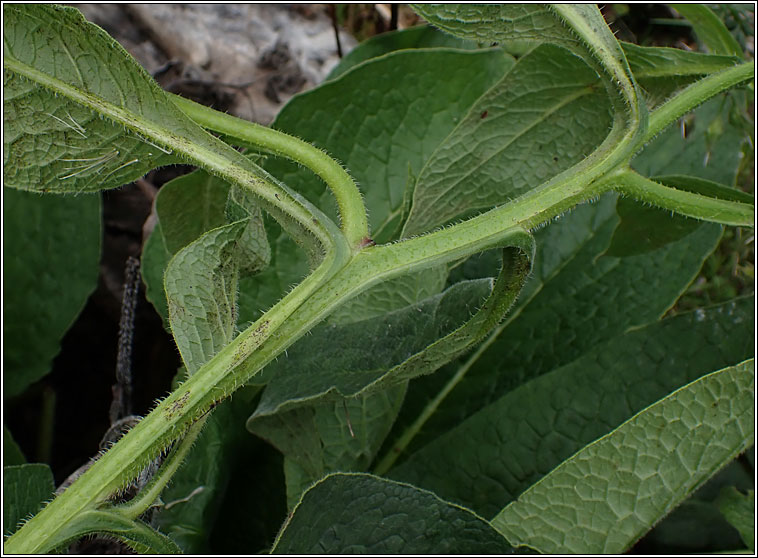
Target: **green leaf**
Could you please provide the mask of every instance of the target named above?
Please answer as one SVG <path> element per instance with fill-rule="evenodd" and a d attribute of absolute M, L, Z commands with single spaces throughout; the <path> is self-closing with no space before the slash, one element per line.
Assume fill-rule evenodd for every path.
<path fill-rule="evenodd" d="M 142 274 L 147 287 L 147 297 L 168 324 L 168 310 L 163 283 L 163 277 L 171 257 L 208 231 L 242 219 L 249 219 L 248 225 L 237 246 L 241 253 L 237 257 L 242 267 L 241 271 L 247 274 L 256 272 L 267 265 L 272 255 L 267 242 L 260 210 L 251 196 L 236 188 L 230 191 L 229 183 L 198 170 L 170 181 L 161 188 L 156 199 L 156 211 L 158 220 L 143 250 Z"/>
<path fill-rule="evenodd" d="M 307 553 L 330 554 L 505 554 L 515 552 L 486 522 L 469 511 L 442 501 L 433 494 L 410 486 L 367 475 L 353 474 L 334 474 L 321 481 L 307 492 L 282 530 L 271 552 L 278 554 L 303 554 Z"/>
<path fill-rule="evenodd" d="M 402 236 L 409 236 L 509 201 L 532 189 L 584 159 L 607 136 L 612 120 L 607 94 L 600 88 L 597 73 L 580 58 L 562 48 L 551 45 L 542 45 L 521 58 L 509 73 L 477 101 L 457 127 L 436 150 L 419 174 L 414 191 L 412 208 Z"/>
<path fill-rule="evenodd" d="M 536 43 L 550 42 L 565 45 L 577 45 L 579 41 L 545 4 L 490 4 L 486 5 L 466 4 L 439 4 L 435 5 L 421 4 L 413 4 L 413 9 L 431 24 L 456 36 L 480 42 L 494 42 L 501 43 L 515 54 L 522 54 L 528 48 Z"/>
<path fill-rule="evenodd" d="M 3 322 L 4 364 L 3 397 L 19 395 L 31 384 L 47 374 L 60 348 L 61 339 L 82 310 L 89 295 L 96 287 L 99 269 L 101 226 L 100 196 L 83 196 L 73 197 L 45 196 L 4 188 L 3 195 L 4 236 L 3 241 L 4 254 L 3 263 L 4 289 Z"/>
<path fill-rule="evenodd" d="M 13 188 L 46 192 L 85 192 L 117 187 L 134 180 L 153 168 L 177 161 L 160 148 L 119 124 L 101 117 L 96 111 L 62 95 L 57 95 L 40 80 L 34 80 L 6 66 L 10 60 L 33 68 L 45 75 L 78 88 L 86 95 L 105 100 L 135 114 L 155 117 L 162 112 L 158 121 L 165 121 L 167 114 L 181 121 L 181 113 L 166 104 L 157 107 L 156 102 L 163 94 L 149 76 L 126 51 L 101 29 L 86 22 L 77 9 L 50 5 L 4 6 L 5 73 L 4 78 L 4 150 L 6 157 L 4 168 L 4 184 Z"/>
<path fill-rule="evenodd" d="M 440 348 L 455 354 L 461 347 L 452 348 L 453 332 L 462 327 L 479 306 L 486 307 L 482 302 L 492 288 L 491 278 L 459 283 L 444 292 L 407 307 L 381 316 L 340 326 L 328 325 L 320 327 L 290 350 L 286 359 L 271 365 L 271 379 L 267 385 L 255 415 L 268 415 L 312 399 L 326 396 L 330 392 L 343 397 L 353 396 L 386 383 L 390 375 L 410 379 L 403 371 L 406 367 L 414 375 L 433 372 L 434 364 L 446 363 L 446 357 L 439 357 L 433 361 L 427 347 L 447 336 L 451 336 L 447 343 L 441 341 Z M 420 363 L 411 364 L 408 360 L 418 361 L 422 351 L 426 353 Z M 469 336 L 462 346 L 467 347 L 474 342 Z"/>
<path fill-rule="evenodd" d="M 708 6 L 700 4 L 672 4 L 671 6 L 675 9 L 691 23 L 696 34 L 709 50 L 715 54 L 731 55 L 742 58 L 744 55 L 739 44 L 716 14 Z"/>
<path fill-rule="evenodd" d="M 4 466 L 3 471 L 3 508 L 4 538 L 15 532 L 21 522 L 36 514 L 53 495 L 55 488 L 52 472 L 46 464 L 26 464 L 15 466 Z"/>
<path fill-rule="evenodd" d="M 655 180 L 678 189 L 703 195 L 723 200 L 734 201 L 751 204 L 754 203 L 754 196 L 750 194 L 734 188 L 725 186 L 719 183 L 693 176 L 677 175 L 666 175 L 668 176 L 655 177 Z"/>
<path fill-rule="evenodd" d="M 382 33 L 369 38 L 361 43 L 342 58 L 325 80 L 335 79 L 354 67 L 370 59 L 384 55 L 397 50 L 428 48 L 451 48 L 471 50 L 477 49 L 478 45 L 471 41 L 457 38 L 442 32 L 428 25 L 420 25 L 406 29 Z"/>
<path fill-rule="evenodd" d="M 470 417 L 414 454 L 404 463 L 389 472 L 392 478 L 431 490 L 442 497 L 468 507 L 487 518 L 491 517 L 567 458 L 597 438 L 607 433 L 638 412 L 671 392 L 713 370 L 752 356 L 754 341 L 753 330 L 744 326 L 752 321 L 754 298 L 746 298 L 715 307 L 684 314 L 625 333 L 589 351 L 572 362 L 522 385 Z"/>
<path fill-rule="evenodd" d="M 734 487 L 724 487 L 717 502 L 720 510 L 729 522 L 736 528 L 749 550 L 755 551 L 755 492 L 751 489 L 746 495 L 740 492 Z"/>
<path fill-rule="evenodd" d="M 699 221 L 680 216 L 659 208 L 645 206 L 630 198 L 619 198 L 616 209 L 620 218 L 620 222 L 614 232 L 608 249 L 604 252 L 604 256 L 623 257 L 637 255 L 653 250 L 682 238 L 693 232 L 700 225 Z"/>
<path fill-rule="evenodd" d="M 444 289 L 448 274 L 447 266 L 438 266 L 405 275 L 384 282 L 378 287 L 370 288 L 359 296 L 345 303 L 329 316 L 327 323 L 341 325 L 357 322 L 362 322 L 371 318 L 381 316 L 392 310 L 407 307 L 439 293 Z"/>
<path fill-rule="evenodd" d="M 632 552 L 643 554 L 657 553 L 662 554 L 674 554 L 730 551 L 742 547 L 742 541 L 738 533 L 724 518 L 712 502 L 705 502 L 697 499 L 697 493 L 677 507 L 639 541 L 633 548 Z"/>
<path fill-rule="evenodd" d="M 247 225 L 247 221 L 240 221 L 210 231 L 183 249 L 171 260 L 165 274 L 165 284 L 171 329 L 185 365 L 190 375 L 211 359 L 218 351 L 232 341 L 235 335 L 239 265 L 235 251 L 236 244 L 240 239 Z"/>
<path fill-rule="evenodd" d="M 26 459 L 23 453 L 13 437 L 9 429 L 4 424 L 3 429 L 3 466 L 14 466 L 26 464 Z"/>
<path fill-rule="evenodd" d="M 267 371 L 271 378 L 262 396 L 260 404 L 247 423 L 251 431 L 270 441 L 287 457 L 297 462 L 299 469 L 291 468 L 300 480 L 290 482 L 289 498 L 291 502 L 305 485 L 321 477 L 324 472 L 367 469 L 394 421 L 405 391 L 405 381 L 422 374 L 428 374 L 464 352 L 481 340 L 506 314 L 528 275 L 532 250 L 530 237 L 517 235 L 511 241 L 522 248 L 505 250 L 501 274 L 494 286 L 491 279 L 459 283 L 444 293 L 403 309 L 382 316 L 341 326 L 327 324 L 296 344 L 281 367 L 275 364 Z M 317 402 L 313 408 L 295 412 L 285 411 Z M 381 391 L 387 387 L 399 385 L 400 389 Z M 477 306 L 479 310 L 467 320 Z"/>
<path fill-rule="evenodd" d="M 645 532 L 719 469 L 754 442 L 754 370 L 753 359 L 741 364 L 711 373 L 689 384 L 637 414 L 612 432 L 577 453 L 524 493 L 493 519 L 492 525 L 512 541 L 550 553 L 619 553 L 625 551 Z"/>
<path fill-rule="evenodd" d="M 366 470 L 369 466 L 396 418 L 405 390 L 405 383 L 381 391 L 335 401 L 320 402 L 304 407 L 298 407 L 290 411 L 264 416 L 248 422 L 248 429 L 268 441 L 285 455 L 284 466 L 287 489 L 287 504 L 290 509 L 298 502 L 304 490 L 320 479 L 327 473 L 335 471 Z"/>

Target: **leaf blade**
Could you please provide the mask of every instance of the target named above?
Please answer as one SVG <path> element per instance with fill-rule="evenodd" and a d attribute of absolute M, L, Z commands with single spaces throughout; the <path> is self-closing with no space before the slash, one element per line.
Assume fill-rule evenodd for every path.
<path fill-rule="evenodd" d="M 615 430 L 579 452 L 526 492 L 493 519 L 492 525 L 510 539 L 549 552 L 612 553 L 625 551 L 648 529 L 711 475 L 751 444 L 754 437 L 753 402 L 754 368 L 752 359 L 741 364 L 711 373 L 689 384 L 639 413 Z M 564 504 L 573 508 L 572 534 L 565 532 Z M 589 471 L 586 467 L 594 460 L 598 466 Z M 560 494 L 566 496 L 560 504 L 555 498 Z M 552 502 L 552 509 L 542 507 L 548 501 Z"/>
<path fill-rule="evenodd" d="M 488 524 L 467 510 L 449 505 L 432 494 L 410 486 L 363 474 L 334 474 L 321 481 L 307 492 L 280 534 L 271 553 L 347 553 L 392 554 L 513 553 L 506 541 L 492 532 Z"/>

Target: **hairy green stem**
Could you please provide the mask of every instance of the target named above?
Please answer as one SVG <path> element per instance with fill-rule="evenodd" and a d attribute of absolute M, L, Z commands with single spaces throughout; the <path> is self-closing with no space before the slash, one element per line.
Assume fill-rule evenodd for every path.
<path fill-rule="evenodd" d="M 609 175 L 603 182 L 618 192 L 628 195 L 636 199 L 693 218 L 728 225 L 754 227 L 754 206 L 748 204 L 714 198 L 665 186 L 642 176 L 631 170 L 622 169 Z"/>
<path fill-rule="evenodd" d="M 746 81 L 754 78 L 754 63 L 750 62 L 734 66 L 710 75 L 690 85 L 650 113 L 647 131 L 637 146 L 638 149 L 653 138 L 665 128 L 682 116 L 717 94 Z"/>
<path fill-rule="evenodd" d="M 179 96 L 169 94 L 171 98 L 177 106 L 198 124 L 203 127 L 222 134 L 231 143 L 245 147 L 262 150 L 277 156 L 283 156 L 307 167 L 322 179 L 331 190 L 337 201 L 341 218 L 341 228 L 351 247 L 358 250 L 369 234 L 366 212 L 360 191 L 354 181 L 343 167 L 327 154 L 314 146 L 300 139 L 276 130 L 226 114 L 222 113 Z"/>
<path fill-rule="evenodd" d="M 208 415 L 205 415 L 193 424 L 182 439 L 176 442 L 176 446 L 160 466 L 158 471 L 148 485 L 131 500 L 123 504 L 113 507 L 115 511 L 128 518 L 135 519 L 148 510 L 158 499 L 161 493 L 182 463 L 205 425 Z"/>

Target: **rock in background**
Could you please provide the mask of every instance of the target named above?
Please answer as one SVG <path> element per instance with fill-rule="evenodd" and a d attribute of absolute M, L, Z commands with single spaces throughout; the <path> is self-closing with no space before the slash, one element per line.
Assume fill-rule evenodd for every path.
<path fill-rule="evenodd" d="M 320 83 L 339 60 L 334 29 L 327 5 L 247 4 L 76 4 L 87 19 L 101 26 L 131 53 L 164 88 L 243 118 L 269 125 L 281 107 L 296 93 L 307 90 Z M 340 41 L 344 53 L 355 47 L 356 40 L 340 30 Z"/>

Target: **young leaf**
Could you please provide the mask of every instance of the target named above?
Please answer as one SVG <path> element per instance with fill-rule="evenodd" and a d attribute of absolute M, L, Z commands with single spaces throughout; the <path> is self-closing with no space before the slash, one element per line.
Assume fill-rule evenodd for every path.
<path fill-rule="evenodd" d="M 235 337 L 239 267 L 235 248 L 247 225 L 247 221 L 239 221 L 210 231 L 183 249 L 171 260 L 165 274 L 165 284 L 171 328 L 186 367 L 190 376 Z"/>
<path fill-rule="evenodd" d="M 164 319 L 168 321 L 168 309 L 165 296 L 163 276 L 171 257 L 203 234 L 211 230 L 239 220 L 246 220 L 247 224 L 235 247 L 241 252 L 235 257 L 243 267 L 240 271 L 245 274 L 255 273 L 268 264 L 271 254 L 259 209 L 254 200 L 239 189 L 231 190 L 227 183 L 202 171 L 198 170 L 175 179 L 161 187 L 156 200 L 156 210 L 158 221 L 144 248 L 142 272 L 147 288 L 147 296 Z M 228 215 L 227 208 L 232 208 L 233 215 Z"/>
<path fill-rule="evenodd" d="M 469 511 L 440 500 L 433 494 L 410 486 L 363 474 L 333 474 L 317 484 L 306 493 L 281 531 L 271 552 L 277 554 L 334 553 L 361 554 L 510 554 L 515 550 L 483 520 Z"/>
<path fill-rule="evenodd" d="M 55 488 L 52 472 L 46 464 L 25 464 L 16 466 L 7 466 L 3 468 L 3 520 L 4 526 L 3 533 L 5 538 L 15 532 L 21 522 L 36 514 L 53 495 Z"/>
<path fill-rule="evenodd" d="M 484 408 L 421 449 L 389 473 L 392 478 L 431 490 L 446 499 L 466 506 L 487 518 L 493 517 L 497 512 L 571 455 L 657 400 L 706 373 L 752 356 L 754 333 L 744 325 L 752 320 L 753 297 L 734 302 L 670 318 L 621 335 L 591 350 L 572 362 L 522 385 Z"/>
<path fill-rule="evenodd" d="M 230 189 L 229 184 L 200 170 L 173 179 L 159 190 L 155 200 L 155 209 L 167 249 L 171 254 L 175 254 L 208 231 L 228 224 L 224 213 Z"/>
<path fill-rule="evenodd" d="M 4 281 L 3 330 L 4 352 L 3 397 L 10 397 L 21 394 L 28 386 L 48 373 L 53 359 L 59 351 L 61 339 L 82 310 L 89 295 L 96 287 L 99 269 L 101 226 L 101 206 L 99 196 L 88 195 L 75 197 L 45 196 L 3 188 L 4 246 L 3 271 Z"/>
<path fill-rule="evenodd" d="M 581 450 L 528 490 L 495 517 L 491 524 L 512 541 L 550 553 L 620 553 L 625 551 L 644 533 L 713 474 L 754 442 L 754 365 L 752 360 L 711 373 L 689 384 L 637 414 L 612 432 Z"/>

